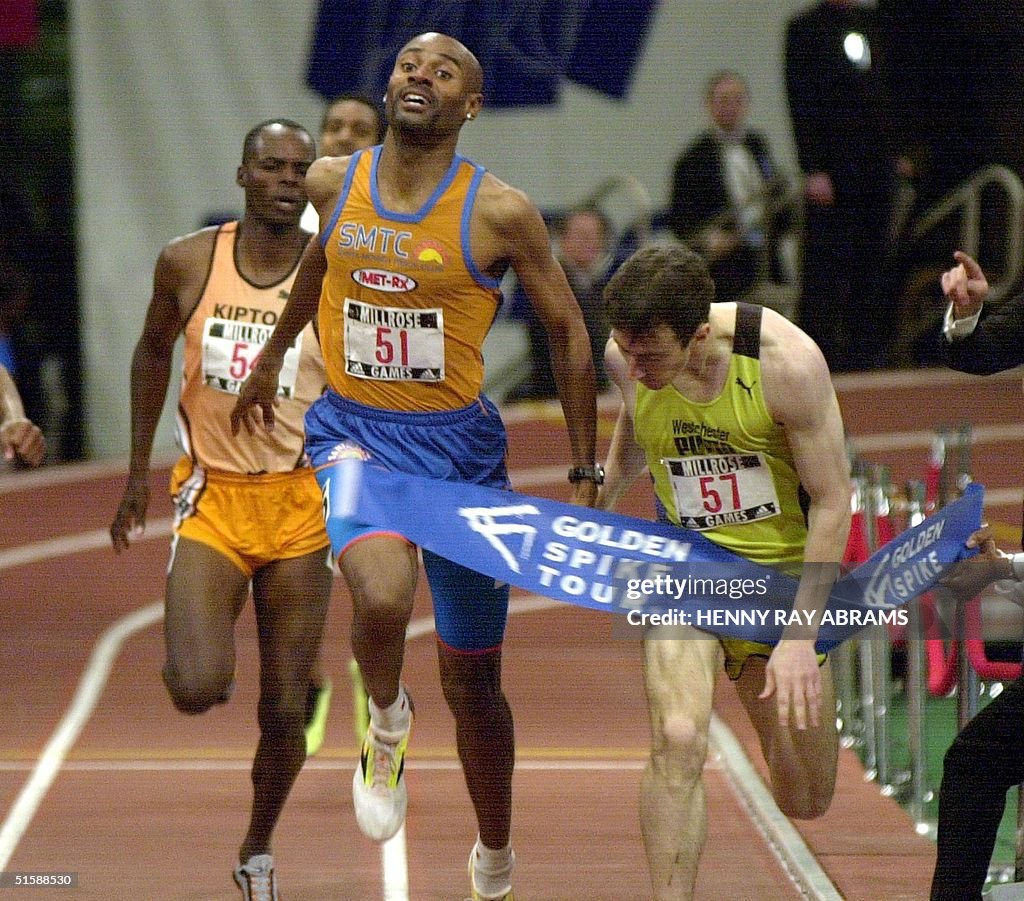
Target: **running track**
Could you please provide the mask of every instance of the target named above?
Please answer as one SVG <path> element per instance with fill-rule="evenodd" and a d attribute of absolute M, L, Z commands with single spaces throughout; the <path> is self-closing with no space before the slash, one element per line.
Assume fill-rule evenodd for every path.
<path fill-rule="evenodd" d="M 250 612 L 238 624 L 238 688 L 231 703 L 192 720 L 174 712 L 158 679 L 163 650 L 159 621 L 167 543 L 166 468 L 155 470 L 148 536 L 119 559 L 110 550 L 105 534 L 122 486 L 121 465 L 89 464 L 0 477 L 0 685 L 0 871 L 78 873 L 78 890 L 35 889 L 31 898 L 151 901 L 229 901 L 238 897 L 229 875 L 246 822 L 249 799 L 248 769 L 255 742 L 256 652 Z M 522 901 L 639 901 L 649 897 L 637 822 L 638 781 L 648 739 L 637 645 L 611 638 L 607 616 L 517 595 L 506 646 L 504 679 L 516 716 L 519 760 L 515 781 L 514 840 L 519 860 L 515 889 Z M 843 750 L 837 798 L 825 818 L 794 830 L 768 812 L 751 817 L 763 788 L 742 786 L 745 749 L 757 773 L 763 770 L 751 733 L 726 686 L 719 692 L 717 746 L 706 767 L 710 826 L 697 895 L 706 899 L 783 899 L 801 896 L 769 844 L 786 846 L 781 856 L 805 871 L 806 895 L 869 900 L 926 898 L 934 851 L 899 808 L 864 781 L 856 756 Z M 935 427 L 968 419 L 975 423 L 974 476 L 990 490 L 989 519 L 999 524 L 1005 548 L 1013 542 L 1021 501 L 1021 385 L 1017 375 L 981 379 L 937 371 L 836 377 L 848 431 L 864 457 L 891 466 L 896 485 L 920 476 Z M 371 901 L 382 897 L 381 851 L 358 833 L 351 810 L 350 779 L 356 752 L 347 675 L 348 598 L 338 583 L 325 646 L 335 694 L 326 747 L 302 772 L 279 825 L 274 850 L 283 897 L 290 901 Z M 416 697 L 417 715 L 409 765 L 408 867 L 410 899 L 457 901 L 466 896 L 465 859 L 476 833 L 454 752 L 451 720 L 439 693 L 427 598 L 421 589 L 414 616 L 418 624 L 408 649 L 406 677 Z M 522 491 L 564 499 L 565 444 L 551 408 L 531 405 L 508 413 L 514 483 Z M 625 511 L 644 516 L 650 499 L 638 489 Z M 613 417 L 602 416 L 602 440 L 607 442 Z"/>

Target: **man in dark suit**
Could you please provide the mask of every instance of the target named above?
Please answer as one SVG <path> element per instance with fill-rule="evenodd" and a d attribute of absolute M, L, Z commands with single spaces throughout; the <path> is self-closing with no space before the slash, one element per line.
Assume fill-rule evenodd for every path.
<path fill-rule="evenodd" d="M 876 10 L 855 0 L 823 0 L 790 20 L 786 30 L 785 65 L 787 93 L 799 163 L 804 176 L 804 226 L 799 324 L 820 346 L 833 372 L 874 368 L 886 364 L 896 305 L 893 298 L 894 205 L 898 175 L 910 175 L 911 162 L 896 155 L 897 139 L 882 38 Z"/>
<path fill-rule="evenodd" d="M 668 223 L 674 235 L 705 257 L 715 283 L 717 300 L 735 300 L 750 291 L 759 275 L 766 274 L 773 255 L 770 245 L 780 223 L 770 210 L 784 193 L 765 135 L 745 126 L 750 97 L 745 80 L 733 70 L 715 73 L 706 84 L 705 101 L 712 125 L 687 146 L 675 164 Z"/>
<path fill-rule="evenodd" d="M 939 802 L 936 864 L 931 891 L 931 901 L 947 901 L 980 898 L 1004 809 L 1007 790 L 1024 780 L 1024 678 L 1019 678 L 963 728 L 945 755 Z M 968 255 L 959 251 L 954 254 L 958 264 L 942 275 L 942 288 L 949 302 L 940 341 L 946 364 L 959 371 L 988 375 L 1024 364 L 1024 292 L 992 308 L 984 305 L 990 287 L 980 265 Z M 983 584 L 999 578 L 1020 585 L 1024 579 L 1024 554 L 1009 556 L 996 553 L 977 535 L 975 542 L 986 553 L 971 561 L 974 577 L 958 593 L 964 601 L 974 596 Z M 1020 587 L 1007 594 L 1019 603 L 1024 603 Z"/>

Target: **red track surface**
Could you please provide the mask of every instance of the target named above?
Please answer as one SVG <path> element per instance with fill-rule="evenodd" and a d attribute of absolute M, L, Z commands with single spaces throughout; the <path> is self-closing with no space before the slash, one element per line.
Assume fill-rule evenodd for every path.
<path fill-rule="evenodd" d="M 248 766 L 255 743 L 256 652 L 250 612 L 238 622 L 239 684 L 232 703 L 195 719 L 175 713 L 158 678 L 164 649 L 158 623 L 131 635 L 118 655 L 93 713 L 15 848 L 7 871 L 76 871 L 80 887 L 73 893 L 37 888 L 32 898 L 161 901 L 236 899 L 230 873 L 246 823 L 249 800 Z M 515 888 L 522 901 L 632 901 L 649 897 L 637 819 L 638 782 L 648 737 L 636 643 L 612 639 L 606 615 L 559 606 L 513 616 L 505 656 L 506 685 L 516 716 L 519 762 L 515 784 L 514 839 L 519 861 Z M 96 642 L 112 622 L 161 598 L 168 540 L 151 536 L 119 559 L 101 542 L 121 489 L 121 477 L 82 467 L 0 478 L 0 652 L 3 669 L 0 715 L 0 810 L 8 812 L 70 704 Z M 274 851 L 284 898 L 288 901 L 370 901 L 381 896 L 380 853 L 358 833 L 350 807 L 350 773 L 356 755 L 348 681 L 348 599 L 338 583 L 324 653 L 336 687 L 325 750 L 302 772 L 278 829 Z M 466 896 L 465 859 L 476 833 L 454 754 L 451 722 L 438 688 L 433 642 L 428 635 L 409 644 L 406 677 L 416 696 L 417 718 L 409 765 L 408 854 L 411 898 L 451 901 Z M 1021 388 L 1017 377 L 982 379 L 925 373 L 922 385 L 905 384 L 906 375 L 837 378 L 849 434 L 875 448 L 864 456 L 892 466 L 896 484 L 921 476 L 932 429 L 968 419 L 978 426 L 1018 424 Z M 934 852 L 898 807 L 865 781 L 855 756 L 844 750 L 837 798 L 827 816 L 799 829 L 843 897 L 868 900 L 925 898 Z M 794 890 L 713 760 L 706 771 L 710 827 L 697 896 L 709 899 L 795 898 Z M 523 420 L 509 416 L 513 470 L 563 464 L 567 456 L 557 420 Z M 974 477 L 991 489 L 1020 489 L 1020 439 L 1010 438 L 974 446 Z M 751 733 L 727 684 L 719 694 L 719 713 L 761 767 Z M 170 512 L 163 471 L 154 474 L 151 534 Z M 1011 499 L 988 512 L 994 522 L 1019 523 L 1019 497 L 1006 490 Z M 31 543 L 83 535 L 96 549 L 50 550 Z M 560 479 L 552 486 L 517 483 L 532 493 L 565 497 Z M 626 511 L 644 515 L 650 501 L 639 491 Z M 38 560 L 16 563 L 9 555 L 36 549 Z M 417 599 L 416 618 L 430 615 L 426 593 Z M 888 433 L 922 433 L 894 441 Z"/>

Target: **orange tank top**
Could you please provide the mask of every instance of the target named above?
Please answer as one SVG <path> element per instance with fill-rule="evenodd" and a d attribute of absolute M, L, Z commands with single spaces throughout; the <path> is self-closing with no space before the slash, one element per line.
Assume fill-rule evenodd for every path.
<path fill-rule="evenodd" d="M 469 235 L 470 219 L 477 190 L 485 170 L 458 155 L 427 202 L 416 213 L 404 214 L 385 209 L 376 187 L 380 146 L 354 155 L 323 240 L 328 267 L 321 292 L 318 320 L 329 385 L 344 397 L 374 407 L 405 411 L 435 411 L 464 408 L 480 395 L 484 370 L 481 347 L 501 301 L 497 280 L 479 271 L 472 260 Z"/>
<path fill-rule="evenodd" d="M 240 274 L 234 261 L 238 222 L 228 222 L 218 229 L 205 287 L 184 328 L 184 356 L 178 418 L 178 439 L 183 450 L 197 463 L 207 469 L 247 474 L 285 472 L 303 464 L 303 417 L 308 405 L 322 393 L 326 380 L 317 338 L 311 326 L 307 326 L 287 351 L 279 382 L 280 405 L 275 409 L 276 423 L 273 433 L 259 430 L 251 437 L 244 432 L 232 437 L 229 418 L 241 385 L 276 324 L 288 298 L 299 262 L 281 282 L 266 286 L 253 285 Z"/>

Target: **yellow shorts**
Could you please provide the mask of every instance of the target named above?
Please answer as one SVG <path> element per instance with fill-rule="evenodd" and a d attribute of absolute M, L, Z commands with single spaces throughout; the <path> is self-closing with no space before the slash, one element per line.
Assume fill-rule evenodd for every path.
<path fill-rule="evenodd" d="M 773 649 L 772 645 L 742 639 L 719 636 L 719 641 L 724 651 L 725 657 L 725 670 L 731 680 L 736 681 L 740 677 L 747 662 L 752 657 L 759 657 L 768 659 Z M 818 653 L 818 659 L 819 667 L 828 659 L 826 653 Z"/>
<path fill-rule="evenodd" d="M 219 471 L 210 472 L 194 466 L 190 458 L 182 457 L 172 469 L 170 487 L 174 508 L 175 534 L 210 546 L 230 559 L 250 578 L 255 570 L 276 560 L 298 557 L 329 547 L 329 541 L 323 521 L 321 492 L 311 469 L 253 476 Z"/>

